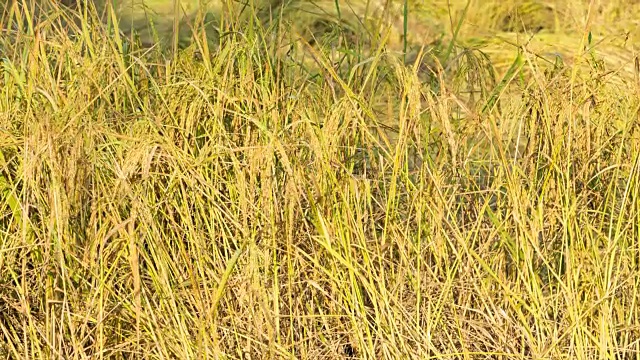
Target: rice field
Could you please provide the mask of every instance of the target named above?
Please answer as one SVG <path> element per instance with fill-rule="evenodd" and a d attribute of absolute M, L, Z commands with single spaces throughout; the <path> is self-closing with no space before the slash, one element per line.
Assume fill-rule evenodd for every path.
<path fill-rule="evenodd" d="M 105 1 L 4 0 L 0 10 L 0 359 L 640 359 L 640 23 L 639 1 L 450 0 L 190 1 Z"/>

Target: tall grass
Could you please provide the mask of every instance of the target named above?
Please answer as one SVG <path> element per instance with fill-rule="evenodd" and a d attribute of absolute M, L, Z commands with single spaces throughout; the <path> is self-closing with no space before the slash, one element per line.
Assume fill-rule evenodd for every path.
<path fill-rule="evenodd" d="M 515 35 L 483 23 L 478 3 L 396 2 L 397 20 L 349 23 L 312 32 L 291 32 L 290 21 L 229 23 L 208 56 L 202 36 L 171 56 L 157 48 L 144 48 L 104 29 L 91 9 L 78 24 L 59 11 L 48 9 L 44 21 L 29 20 L 27 7 L 15 5 L 2 18 L 0 97 L 0 357 L 13 359 L 154 358 L 201 359 L 327 358 L 448 359 L 640 359 L 639 276 L 640 257 L 639 90 L 633 63 L 624 63 L 634 48 L 603 54 L 595 30 L 612 9 L 594 13 L 582 29 L 566 28 L 555 61 L 533 42 L 558 33 L 553 28 L 533 39 L 526 29 Z M 410 31 L 432 15 L 429 39 L 416 39 Z M 328 1 L 331 13 L 342 17 L 349 11 L 343 2 Z M 499 8 L 496 1 L 493 14 L 512 11 L 511 27 L 525 12 Z M 477 25 L 490 36 L 479 38 L 469 31 Z M 584 12 L 595 7 L 581 1 Z M 369 36 L 372 23 L 381 27 Z"/>

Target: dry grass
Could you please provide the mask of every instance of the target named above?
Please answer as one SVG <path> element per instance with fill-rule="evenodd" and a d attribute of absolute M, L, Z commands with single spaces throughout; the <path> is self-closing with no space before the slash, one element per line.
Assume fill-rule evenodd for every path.
<path fill-rule="evenodd" d="M 209 359 L 347 359 L 640 359 L 640 185 L 639 70 L 636 48 L 638 5 L 631 1 L 576 1 L 562 8 L 539 1 L 449 3 L 440 1 L 409 1 L 409 12 L 397 1 L 386 21 L 354 21 L 292 32 L 290 20 L 266 28 L 262 22 L 227 22 L 229 33 L 210 48 L 200 39 L 171 56 L 156 48 L 142 48 L 102 28 L 91 11 L 80 22 L 50 6 L 41 21 L 30 21 L 27 2 L 4 8 L 0 49 L 0 358 L 19 359 Z M 338 12 L 326 1 L 327 12 L 308 24 L 330 24 Z"/>

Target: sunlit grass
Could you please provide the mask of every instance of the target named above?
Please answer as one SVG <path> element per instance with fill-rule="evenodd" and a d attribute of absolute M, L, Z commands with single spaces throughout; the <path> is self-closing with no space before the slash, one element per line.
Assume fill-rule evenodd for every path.
<path fill-rule="evenodd" d="M 387 3 L 387 18 L 362 15 L 367 1 L 318 3 L 325 12 L 296 23 L 296 15 L 273 22 L 257 16 L 240 19 L 220 13 L 222 35 L 211 43 L 201 30 L 177 47 L 141 47 L 142 39 L 108 30 L 91 8 L 82 14 L 48 4 L 44 14 L 33 15 L 19 2 L 5 8 L 2 18 L 0 90 L 0 358 L 317 359 L 321 358 L 420 359 L 636 359 L 640 356 L 638 296 L 640 256 L 639 93 L 633 28 L 620 35 L 638 13 L 632 2 L 614 1 L 600 7 L 584 2 L 558 9 L 533 0 L 512 6 L 497 2 L 400 1 Z"/>

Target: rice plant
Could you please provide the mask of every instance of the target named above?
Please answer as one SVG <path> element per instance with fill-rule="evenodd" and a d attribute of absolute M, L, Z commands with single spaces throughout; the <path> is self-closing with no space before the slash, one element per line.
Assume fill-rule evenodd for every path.
<path fill-rule="evenodd" d="M 634 26 L 640 6 L 631 0 L 559 2 L 418 0 L 145 2 L 74 2 L 11 0 L 0 6 L 0 358 L 15 359 L 282 359 L 638 359 L 640 354 L 638 300 L 640 250 L 639 69 Z"/>

